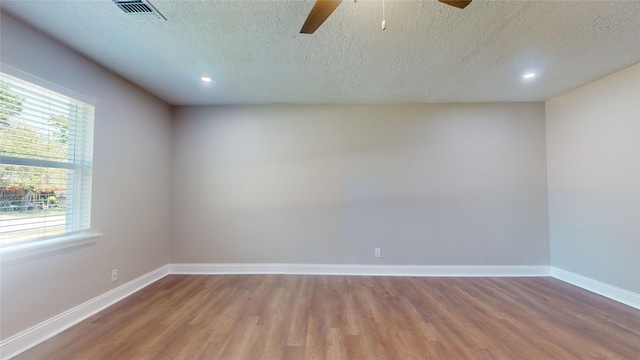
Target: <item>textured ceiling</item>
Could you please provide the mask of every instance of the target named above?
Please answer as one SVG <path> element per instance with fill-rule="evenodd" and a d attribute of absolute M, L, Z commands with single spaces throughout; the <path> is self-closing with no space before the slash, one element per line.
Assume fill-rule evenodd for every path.
<path fill-rule="evenodd" d="M 311 36 L 298 33 L 314 1 L 150 1 L 168 19 L 164 21 L 136 21 L 128 17 L 110 0 L 78 1 L 3 1 L 1 9 L 32 25 L 172 104 L 360 103 L 485 102 L 521 101 L 543 101 L 640 61 L 640 1 L 474 1 L 463 11 L 434 1 L 385 1 L 387 30 L 381 30 L 382 1 L 344 1 L 327 21 Z M 539 74 L 534 80 L 524 81 L 521 76 L 529 70 Z M 203 86 L 199 78 L 209 74 L 215 81 Z"/>

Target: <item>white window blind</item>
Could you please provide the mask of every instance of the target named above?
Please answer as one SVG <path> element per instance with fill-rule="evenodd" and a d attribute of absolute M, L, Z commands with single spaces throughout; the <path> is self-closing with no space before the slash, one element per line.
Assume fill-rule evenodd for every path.
<path fill-rule="evenodd" d="M 93 140 L 93 106 L 84 103 L 0 72 L 0 246 L 11 244 L 85 232 L 89 231 Z"/>

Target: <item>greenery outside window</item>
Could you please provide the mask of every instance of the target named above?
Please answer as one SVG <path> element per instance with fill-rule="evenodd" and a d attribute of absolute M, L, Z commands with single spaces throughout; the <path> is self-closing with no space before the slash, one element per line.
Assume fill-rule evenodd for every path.
<path fill-rule="evenodd" d="M 80 235 L 89 231 L 93 145 L 93 129 L 94 107 L 85 103 L 0 72 L 0 247 L 6 247 L 71 235 Z"/>

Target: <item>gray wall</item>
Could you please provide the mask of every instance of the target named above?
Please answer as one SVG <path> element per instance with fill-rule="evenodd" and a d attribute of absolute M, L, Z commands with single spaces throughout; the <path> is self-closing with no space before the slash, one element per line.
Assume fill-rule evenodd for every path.
<path fill-rule="evenodd" d="M 173 182 L 172 262 L 371 264 L 458 265 L 549 265 L 544 110 L 543 103 L 512 103 L 508 104 L 376 105 L 274 106 L 178 107 L 174 119 L 174 174 L 181 174 Z M 373 259 L 374 247 L 382 247 L 382 259 Z"/>
<path fill-rule="evenodd" d="M 96 100 L 92 210 L 92 230 L 105 234 L 94 245 L 25 258 L 17 261 L 1 261 L 0 313 L 1 319 L 0 332 L 3 339 L 63 312 L 161 266 L 169 262 L 169 207 L 171 123 L 172 112 L 169 106 L 58 43 L 4 13 L 1 18 L 0 39 L 0 59 L 2 63 L 75 92 Z M 110 283 L 110 273 L 113 268 L 119 268 L 119 281 Z"/>
<path fill-rule="evenodd" d="M 640 287 L 640 64 L 618 72 L 551 100 L 546 103 L 550 235 L 551 253 L 551 265 L 637 293 Z"/>

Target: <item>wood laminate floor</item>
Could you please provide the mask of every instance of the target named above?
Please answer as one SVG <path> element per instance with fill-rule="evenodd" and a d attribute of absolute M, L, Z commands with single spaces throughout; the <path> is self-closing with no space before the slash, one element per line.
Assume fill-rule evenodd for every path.
<path fill-rule="evenodd" d="M 254 275 L 196 276 L 170 275 L 19 356 L 17 360 L 34 359 L 60 360 L 129 359 L 387 359 L 401 360 L 416 359 L 640 359 L 640 311 L 551 278 L 450 278 Z"/>

